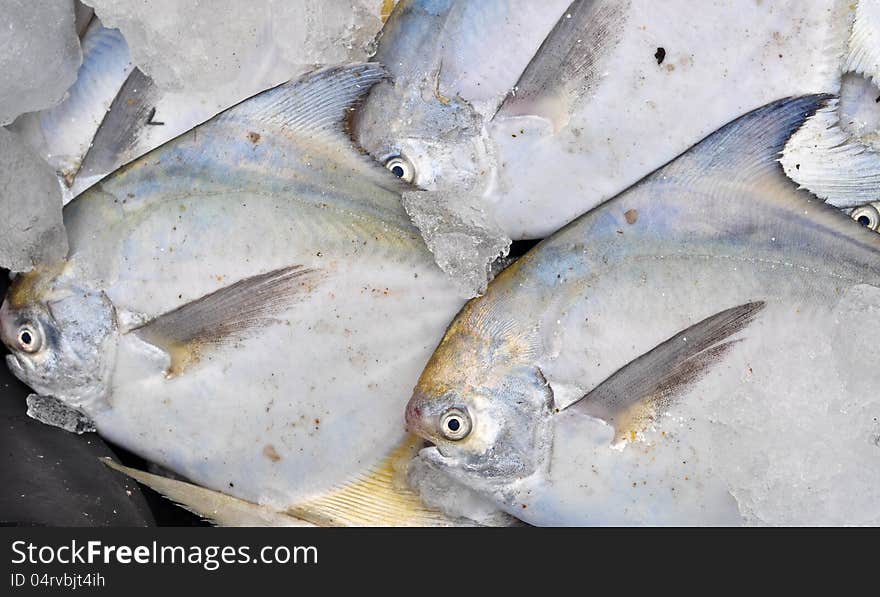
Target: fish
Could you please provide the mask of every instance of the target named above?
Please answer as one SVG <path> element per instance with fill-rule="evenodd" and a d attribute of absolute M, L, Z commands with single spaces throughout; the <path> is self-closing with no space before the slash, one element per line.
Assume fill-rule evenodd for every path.
<path fill-rule="evenodd" d="M 515 52 L 505 45 L 506 21 L 500 18 L 478 29 L 455 21 L 455 3 L 402 3 L 383 28 L 376 59 L 390 66 L 394 81 L 374 89 L 355 118 L 354 138 L 380 162 L 426 191 L 425 202 L 452 192 L 466 195 L 481 204 L 486 219 L 512 240 L 542 239 L 588 210 L 631 185 L 729 121 L 780 97 L 817 93 L 839 94 L 855 4 L 838 0 L 820 0 L 782 5 L 770 3 L 715 3 L 701 7 L 700 19 L 692 18 L 693 3 L 682 0 L 659 3 L 643 0 L 579 0 L 551 5 L 539 21 L 515 3 L 477 3 L 481 7 L 497 4 L 499 13 L 514 21 L 535 22 L 527 42 Z M 442 34 L 457 40 L 464 37 L 472 71 L 484 63 L 505 65 L 505 77 L 485 76 L 491 93 L 471 101 L 472 88 L 443 83 L 449 49 Z M 838 117 L 817 132 L 830 148 L 840 144 Z M 868 160 L 854 161 L 855 148 L 837 159 L 839 172 L 851 173 Z M 811 159 L 819 168 L 827 159 L 827 150 Z M 479 61 L 481 55 L 503 56 L 502 60 Z"/>
<path fill-rule="evenodd" d="M 489 159 L 483 136 L 484 123 L 497 109 L 571 0 L 554 0 L 538 4 L 519 0 L 490 0 L 477 3 L 460 0 L 405 0 L 398 2 L 378 36 L 374 60 L 387 66 L 391 79 L 376 86 L 354 114 L 352 135 L 361 146 L 396 175 L 425 189 L 467 191 L 481 187 Z"/>
<path fill-rule="evenodd" d="M 493 280 L 483 296 L 469 301 L 450 325 L 421 376 L 405 411 L 408 429 L 434 445 L 419 452 L 420 460 L 488 498 L 506 511 L 532 525 L 878 524 L 880 515 L 874 488 L 880 479 L 876 438 L 876 358 L 871 321 L 880 305 L 880 237 L 787 179 L 778 160 L 785 143 L 804 122 L 829 106 L 832 96 L 820 94 L 777 100 L 727 124 L 672 161 L 542 241 Z"/>
<path fill-rule="evenodd" d="M 483 206 L 482 187 L 493 169 L 485 124 L 497 109 L 570 0 L 554 0 L 538 4 L 517 0 L 490 0 L 479 2 L 456 0 L 407 0 L 398 3 L 381 31 L 373 59 L 384 64 L 392 77 L 374 87 L 352 118 L 353 137 L 369 153 L 395 175 L 416 186 L 404 196 L 404 204 L 441 268 L 460 285 L 462 296 L 468 299 L 484 291 L 492 263 L 508 254 L 511 241 Z"/>
<path fill-rule="evenodd" d="M 322 68 L 250 98 L 119 169 L 63 208 L 70 249 L 66 259 L 17 274 L 0 309 L 0 337 L 11 352 L 6 361 L 14 374 L 41 395 L 51 396 L 86 417 L 103 437 L 201 487 L 282 513 L 303 504 L 326 503 L 319 519 L 327 522 L 355 520 L 362 524 L 453 524 L 398 488 L 387 464 L 409 443 L 400 418 L 403 406 L 435 342 L 463 301 L 434 262 L 399 201 L 406 184 L 364 156 L 347 135 L 344 124 L 352 108 L 369 89 L 387 76 L 375 62 Z"/>

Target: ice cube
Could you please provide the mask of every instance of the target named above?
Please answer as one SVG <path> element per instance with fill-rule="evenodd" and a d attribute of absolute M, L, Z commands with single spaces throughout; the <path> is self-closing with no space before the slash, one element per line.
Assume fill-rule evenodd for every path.
<path fill-rule="evenodd" d="M 716 470 L 724 477 L 746 520 L 752 524 L 801 525 L 880 524 L 880 470 L 876 465 L 880 456 L 880 398 L 876 391 L 880 373 L 877 368 L 876 338 L 880 331 L 880 289 L 860 284 L 845 292 L 826 325 L 804 325 L 782 345 L 775 345 L 772 354 L 751 354 L 748 372 L 733 374 L 742 376 L 738 383 L 730 378 L 707 393 L 712 404 L 710 417 L 716 427 L 712 447 Z M 789 370 L 793 375 L 778 375 Z"/>
<path fill-rule="evenodd" d="M 15 133 L 0 128 L 0 212 L 5 215 L 0 220 L 0 266 L 15 271 L 28 271 L 39 263 L 61 259 L 67 254 L 67 241 L 61 214 L 62 203 L 60 187 L 52 168 L 29 149 Z"/>
<path fill-rule="evenodd" d="M 62 429 L 69 432 L 79 434 L 88 433 L 96 431 L 93 421 L 85 414 L 67 405 L 60 400 L 51 396 L 42 396 L 35 394 L 30 394 L 26 400 L 28 408 L 26 415 L 42 423 Z"/>
<path fill-rule="evenodd" d="M 30 0 L 0 0 L 0 10 L 4 16 L 4 22 L 0 29 L 0 79 L 4 83 L 0 87 L 0 124 L 7 124 L 24 112 L 39 110 L 56 104 L 62 100 L 68 87 L 75 81 L 81 58 L 81 53 L 75 25 L 73 0 L 58 0 L 51 2 L 34 2 Z"/>
<path fill-rule="evenodd" d="M 311 0 L 292 2 L 281 0 L 255 0 L 251 2 L 236 0 L 147 0 L 135 3 L 128 0 L 91 0 L 95 11 L 106 27 L 119 27 L 129 44 L 135 63 L 163 89 L 170 91 L 176 90 L 203 91 L 241 81 L 259 79 L 276 70 L 291 74 L 274 82 L 280 82 L 302 71 L 295 66 L 365 60 L 369 55 L 373 39 L 381 27 L 382 0 L 342 0 L 334 2 Z"/>
<path fill-rule="evenodd" d="M 437 509 L 451 517 L 470 521 L 485 526 L 509 526 L 514 518 L 499 509 L 490 501 L 469 488 L 455 481 L 429 460 L 418 455 L 409 463 L 407 474 L 407 483 L 416 491 L 427 506 Z"/>
<path fill-rule="evenodd" d="M 403 204 L 413 223 L 417 226 L 440 268 L 451 277 L 464 297 L 469 298 L 484 293 L 492 271 L 492 265 L 499 257 L 503 258 L 508 254 L 511 240 L 482 207 L 479 197 L 462 192 L 436 191 L 412 191 L 403 193 Z"/>

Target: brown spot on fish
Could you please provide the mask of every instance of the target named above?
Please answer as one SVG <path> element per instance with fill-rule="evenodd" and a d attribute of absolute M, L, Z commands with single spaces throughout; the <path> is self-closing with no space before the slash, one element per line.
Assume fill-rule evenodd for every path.
<path fill-rule="evenodd" d="M 628 209 L 624 214 L 625 219 L 627 223 L 631 225 L 637 222 L 638 216 L 638 211 L 635 209 Z"/>
<path fill-rule="evenodd" d="M 256 144 L 260 141 L 261 137 L 262 136 L 258 133 L 252 131 L 248 133 L 247 137 L 251 143 Z"/>
<path fill-rule="evenodd" d="M 266 444 L 263 449 L 263 455 L 273 462 L 278 462 L 282 458 L 272 444 Z"/>

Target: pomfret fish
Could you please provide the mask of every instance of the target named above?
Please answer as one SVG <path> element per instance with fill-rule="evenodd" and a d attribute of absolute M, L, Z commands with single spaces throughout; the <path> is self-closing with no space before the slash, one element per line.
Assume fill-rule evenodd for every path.
<path fill-rule="evenodd" d="M 498 4 L 497 14 L 526 24 L 531 37 L 514 52 L 505 44 L 507 21 L 501 18 L 479 29 L 454 21 L 455 3 L 417 2 L 393 15 L 383 31 L 377 59 L 391 66 L 396 81 L 376 88 L 357 119 L 356 137 L 375 158 L 428 191 L 464 192 L 480 200 L 489 220 L 513 239 L 544 238 L 591 207 L 616 194 L 734 118 L 780 97 L 840 90 L 841 68 L 846 54 L 854 4 L 839 0 L 815 0 L 793 3 L 708 2 L 701 5 L 699 18 L 693 18 L 693 3 L 685 0 L 658 3 L 647 0 L 576 0 L 565 6 L 553 3 L 537 18 L 515 3 L 469 3 L 481 7 Z M 493 100 L 483 104 L 470 100 L 467 86 L 443 85 L 447 53 L 458 45 L 444 43 L 438 31 L 456 40 L 465 37 L 472 70 L 481 68 L 480 54 L 490 54 L 511 73 L 520 68 L 518 78 L 485 76 Z M 840 144 L 836 117 L 820 132 L 827 145 Z M 852 148 L 836 167 L 852 172 Z M 449 9 L 440 16 L 428 9 L 440 4 Z M 822 164 L 826 151 L 810 163 Z M 553 24 L 545 19 L 554 13 L 559 20 Z M 521 59 L 531 51 L 535 54 L 527 63 Z"/>
<path fill-rule="evenodd" d="M 382 30 L 375 59 L 388 67 L 393 80 L 377 85 L 354 115 L 353 136 L 372 156 L 398 176 L 417 185 L 420 190 L 406 195 L 403 202 L 440 266 L 460 285 L 463 296 L 470 297 L 482 293 L 492 261 L 507 254 L 511 241 L 486 210 L 481 195 L 494 167 L 485 127 L 570 0 L 537 3 L 518 0 L 491 0 L 476 2 L 453 0 L 409 0 L 399 3 Z"/>
<path fill-rule="evenodd" d="M 455 319 L 423 372 L 406 412 L 408 427 L 436 445 L 421 452 L 421 458 L 456 480 L 491 497 L 508 512 L 537 525 L 629 524 L 880 524 L 877 417 L 880 412 L 871 322 L 880 306 L 880 237 L 803 191 L 785 177 L 777 157 L 789 136 L 818 111 L 830 109 L 826 95 L 776 101 L 736 120 L 619 195 L 588 212 L 532 250 L 492 281 L 483 297 L 470 301 Z"/>
<path fill-rule="evenodd" d="M 17 276 L 0 312 L 2 339 L 12 352 L 7 362 L 16 375 L 41 394 L 51 395 L 89 416 L 102 436 L 209 489 L 281 512 L 303 506 L 299 518 L 336 524 L 450 524 L 450 520 L 422 506 L 414 495 L 396 491 L 388 468 L 408 442 L 399 419 L 405 400 L 435 341 L 463 301 L 436 265 L 398 202 L 403 183 L 357 151 L 344 131 L 345 118 L 354 103 L 385 74 L 377 64 L 362 64 L 321 70 L 256 96 L 131 163 L 71 202 L 63 211 L 71 246 L 67 260 Z"/>
<path fill-rule="evenodd" d="M 491 0 L 479 2 L 452 0 L 405 0 L 398 3 L 382 30 L 374 59 L 387 67 L 393 79 L 376 86 L 356 114 L 354 135 L 358 143 L 393 172 L 425 189 L 466 191 L 481 189 L 490 165 L 483 132 L 485 121 L 491 118 L 571 0 L 555 0 L 538 4 L 520 0 Z"/>

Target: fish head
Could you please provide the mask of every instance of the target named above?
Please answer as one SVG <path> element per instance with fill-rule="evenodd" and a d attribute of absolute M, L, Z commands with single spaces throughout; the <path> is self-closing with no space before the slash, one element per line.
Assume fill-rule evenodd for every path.
<path fill-rule="evenodd" d="M 115 344 L 116 325 L 113 305 L 103 292 L 77 287 L 64 277 L 65 265 L 36 269 L 16 276 L 0 309 L 0 338 L 11 354 L 6 356 L 7 364 L 14 375 L 40 394 L 53 396 L 74 407 L 86 409 L 105 398 L 110 364 L 108 356 Z"/>
<path fill-rule="evenodd" d="M 422 457 L 450 470 L 450 475 L 471 484 L 502 483 L 531 475 L 540 469 L 548 452 L 552 394 L 539 370 L 522 358 L 525 340 L 514 334 L 482 333 L 471 326 L 456 320 L 428 363 L 406 408 L 407 429 L 435 445 L 423 451 Z"/>
<path fill-rule="evenodd" d="M 434 89 L 429 79 L 418 84 L 415 91 L 402 86 L 400 80 L 395 83 L 387 81 L 375 86 L 367 100 L 354 116 L 354 133 L 359 145 L 395 175 L 424 190 L 452 190 L 470 192 L 480 192 L 488 186 L 495 172 L 488 137 L 484 131 L 482 116 L 466 101 L 457 97 L 446 97 Z"/>

